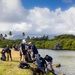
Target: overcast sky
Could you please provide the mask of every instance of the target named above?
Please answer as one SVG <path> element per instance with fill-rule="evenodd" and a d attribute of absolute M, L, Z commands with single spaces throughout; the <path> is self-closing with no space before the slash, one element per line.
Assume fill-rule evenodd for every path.
<path fill-rule="evenodd" d="M 12 31 L 13 35 L 20 37 L 21 33 L 24 32 L 27 34 L 25 35 L 45 35 L 43 34 L 49 35 L 53 35 L 68 34 L 75 34 L 75 0 L 0 0 L 0 35 L 1 33 L 4 34 L 8 34 L 9 31 Z"/>

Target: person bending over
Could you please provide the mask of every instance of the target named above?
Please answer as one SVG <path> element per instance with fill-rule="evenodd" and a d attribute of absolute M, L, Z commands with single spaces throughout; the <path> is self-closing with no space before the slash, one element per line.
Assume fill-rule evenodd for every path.
<path fill-rule="evenodd" d="M 7 53 L 7 62 L 9 59 L 9 55 L 10 57 L 11 62 L 12 60 L 11 51 L 8 45 L 2 50 L 1 54 L 2 53 L 5 53 L 3 54 Z"/>
<path fill-rule="evenodd" d="M 53 58 L 51 56 L 47 55 L 46 55 L 44 59 L 47 61 L 47 66 L 50 65 L 50 71 L 54 72 L 53 65 L 52 67 Z"/>
<path fill-rule="evenodd" d="M 45 69 L 46 65 L 46 61 L 44 60 L 45 59 L 41 57 L 39 53 L 36 57 L 36 59 L 35 57 L 33 61 L 36 61 L 37 63 L 36 75 L 40 75 L 41 72 L 43 74 L 41 75 L 46 75 Z"/>
<path fill-rule="evenodd" d="M 33 57 L 34 58 L 38 55 L 38 51 L 35 45 L 30 42 L 28 43 L 29 47 L 29 51 L 32 52 L 33 52 L 32 58 Z"/>

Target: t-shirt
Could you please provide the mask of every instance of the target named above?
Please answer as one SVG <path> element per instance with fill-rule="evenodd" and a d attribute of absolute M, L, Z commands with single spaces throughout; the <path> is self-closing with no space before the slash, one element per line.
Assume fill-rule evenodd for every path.
<path fill-rule="evenodd" d="M 45 62 L 44 58 L 41 57 L 40 59 L 36 58 L 34 58 L 34 61 L 36 61 L 38 65 L 38 68 L 43 68 L 46 63 L 46 60 Z"/>
<path fill-rule="evenodd" d="M 8 52 L 9 51 L 9 47 L 5 47 L 3 50 L 5 51 L 3 52 Z"/>
<path fill-rule="evenodd" d="M 20 47 L 22 47 L 22 51 L 26 50 L 25 47 L 26 45 L 24 44 L 20 44 Z"/>
<path fill-rule="evenodd" d="M 29 46 L 30 50 L 31 48 L 33 52 L 33 54 L 38 54 L 38 51 L 36 47 L 34 46 L 36 45 Z"/>
<path fill-rule="evenodd" d="M 49 55 L 47 60 L 46 56 L 44 59 L 48 61 L 48 62 L 52 62 L 53 58 L 50 56 Z"/>

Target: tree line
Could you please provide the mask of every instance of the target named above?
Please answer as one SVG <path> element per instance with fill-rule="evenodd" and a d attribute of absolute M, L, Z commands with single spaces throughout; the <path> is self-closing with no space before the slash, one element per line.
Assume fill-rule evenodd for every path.
<path fill-rule="evenodd" d="M 51 39 L 49 39 L 48 35 L 44 35 L 41 37 L 34 37 L 30 38 L 30 36 L 27 36 L 26 40 L 27 44 L 30 40 L 33 44 L 35 44 L 37 48 L 44 49 L 50 49 L 54 50 L 54 46 L 55 47 L 59 46 L 57 45 L 61 46 L 61 50 L 75 50 L 75 35 L 71 34 L 61 34 L 63 35 L 58 35 Z M 8 44 L 11 48 L 13 44 L 18 44 L 18 46 L 21 42 L 21 39 L 12 40 L 8 39 L 4 39 L 6 40 L 0 40 L 0 47 L 4 47 Z M 23 34 L 24 37 L 25 35 L 25 33 L 21 33 Z M 59 47 L 58 49 L 60 49 Z M 55 50 L 57 50 L 56 48 Z"/>

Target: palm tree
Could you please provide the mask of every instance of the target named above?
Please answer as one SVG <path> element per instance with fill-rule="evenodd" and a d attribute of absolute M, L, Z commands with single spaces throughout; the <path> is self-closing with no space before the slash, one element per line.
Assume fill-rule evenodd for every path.
<path fill-rule="evenodd" d="M 5 39 L 7 36 L 7 34 L 5 34 L 4 37 Z"/>
<path fill-rule="evenodd" d="M 12 36 L 12 32 L 10 31 L 9 30 L 9 35 Z"/>
<path fill-rule="evenodd" d="M 3 34 L 0 34 L 0 40 L 4 39 L 3 38 Z"/>
<path fill-rule="evenodd" d="M 4 37 L 7 37 L 7 34 L 5 34 Z"/>
<path fill-rule="evenodd" d="M 3 34 L 1 34 L 1 37 L 3 37 Z"/>
<path fill-rule="evenodd" d="M 10 30 L 9 32 L 9 36 L 12 36 L 12 32 Z"/>
<path fill-rule="evenodd" d="M 25 35 L 24 31 L 22 34 L 23 38 Z"/>

